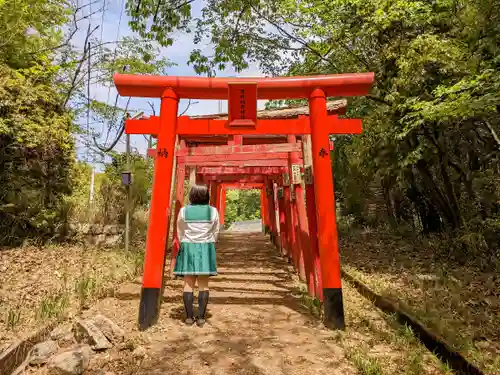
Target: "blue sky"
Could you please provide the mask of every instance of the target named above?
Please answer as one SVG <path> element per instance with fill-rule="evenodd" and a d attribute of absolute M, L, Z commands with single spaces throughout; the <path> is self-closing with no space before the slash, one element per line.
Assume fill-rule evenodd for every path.
<path fill-rule="evenodd" d="M 97 30 L 95 35 L 100 37 L 101 33 L 103 42 L 117 40 L 117 34 L 121 37 L 133 34 L 128 25 L 129 18 L 125 15 L 124 0 L 101 0 L 107 4 L 101 29 Z M 168 69 L 168 75 L 187 76 L 192 76 L 196 75 L 191 66 L 186 65 L 190 52 L 195 48 L 201 48 L 200 45 L 195 46 L 192 42 L 192 34 L 176 33 L 174 37 L 174 44 L 170 47 L 161 49 L 161 54 L 167 57 L 177 65 Z M 219 101 L 213 100 L 201 100 L 196 104 L 191 106 L 186 114 L 190 115 L 207 114 L 219 112 Z M 105 87 L 95 85 L 91 87 L 91 98 L 113 104 L 116 94 L 116 90 L 113 86 L 110 90 Z M 154 102 L 155 108 L 159 109 L 159 99 L 132 98 L 129 108 L 151 114 L 151 109 L 147 102 Z M 230 67 L 218 73 L 217 76 L 262 76 L 257 66 L 251 66 L 245 71 L 238 74 Z M 142 153 L 146 153 L 147 143 L 143 135 L 132 135 L 131 140 L 131 145 Z M 195 16 L 200 15 L 203 4 L 203 0 L 193 2 L 193 12 Z M 83 30 L 75 36 L 74 44 L 82 48 L 85 35 Z M 101 25 L 102 14 L 95 14 L 91 20 L 92 25 Z M 114 150 L 125 151 L 124 135 L 117 145 Z M 182 99 L 179 106 L 179 111 L 184 111 L 188 102 Z M 101 132 L 104 124 L 94 124 L 94 131 Z M 204 51 L 208 51 L 213 47 L 207 43 L 203 46 Z M 119 102 L 124 106 L 128 98 L 120 97 Z M 227 111 L 227 102 L 222 102 L 222 111 Z M 78 155 L 84 155 L 84 149 L 80 146 L 78 150 Z M 264 101 L 259 101 L 258 107 L 263 109 Z M 119 28 L 120 14 L 122 11 L 122 20 Z M 86 29 L 86 25 L 81 24 L 81 29 Z M 98 4 L 94 4 L 94 10 L 98 8 Z M 96 165 L 99 170 L 103 166 Z"/>

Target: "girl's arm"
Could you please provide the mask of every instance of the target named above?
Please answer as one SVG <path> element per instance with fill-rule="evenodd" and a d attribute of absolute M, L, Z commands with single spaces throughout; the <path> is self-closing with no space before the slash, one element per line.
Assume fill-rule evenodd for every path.
<path fill-rule="evenodd" d="M 212 228 L 212 232 L 216 243 L 218 241 L 218 237 L 220 229 L 220 225 L 219 216 L 217 209 L 214 208 L 213 210 L 215 213 L 214 222 Z"/>
<path fill-rule="evenodd" d="M 182 207 L 179 212 L 177 222 L 177 234 L 179 241 L 180 242 L 184 236 L 185 229 L 184 212 L 184 207 Z"/>

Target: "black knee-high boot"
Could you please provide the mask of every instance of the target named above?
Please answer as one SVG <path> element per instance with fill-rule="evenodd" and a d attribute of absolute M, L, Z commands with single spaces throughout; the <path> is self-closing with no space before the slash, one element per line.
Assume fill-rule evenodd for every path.
<path fill-rule="evenodd" d="M 194 322 L 194 315 L 193 308 L 194 300 L 194 296 L 193 292 L 184 292 L 183 295 L 184 304 L 186 316 L 186 321 L 185 319 L 186 324 L 193 324 Z"/>
<path fill-rule="evenodd" d="M 200 291 L 198 295 L 198 299 L 199 311 L 197 322 L 198 325 L 201 326 L 205 323 L 205 315 L 209 297 L 209 291 Z"/>

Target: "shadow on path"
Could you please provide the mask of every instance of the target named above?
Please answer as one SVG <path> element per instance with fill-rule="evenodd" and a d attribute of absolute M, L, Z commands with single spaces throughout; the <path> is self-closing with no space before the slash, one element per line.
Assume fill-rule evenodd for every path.
<path fill-rule="evenodd" d="M 335 374 L 348 375 L 356 373 L 346 359 L 342 350 L 331 338 L 331 332 L 323 329 L 301 304 L 302 294 L 299 289 L 291 266 L 281 258 L 273 245 L 261 234 L 224 232 L 217 247 L 218 270 L 220 274 L 210 279 L 210 297 L 207 312 L 207 323 L 203 328 L 183 325 L 184 313 L 182 298 L 182 280 L 170 280 L 166 283 L 160 317 L 157 324 L 144 332 L 137 332 L 136 316 L 140 293 L 140 285 L 132 283 L 118 291 L 114 298 L 108 300 L 109 308 L 119 312 L 116 317 L 117 322 L 146 342 L 147 358 L 138 364 L 128 357 L 97 365 L 99 371 L 112 371 L 118 374 L 151 374 L 236 375 L 286 375 Z"/>

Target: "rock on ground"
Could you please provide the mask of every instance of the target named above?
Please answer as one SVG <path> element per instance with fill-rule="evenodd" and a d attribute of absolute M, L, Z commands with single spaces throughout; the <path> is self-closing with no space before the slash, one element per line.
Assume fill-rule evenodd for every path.
<path fill-rule="evenodd" d="M 112 321 L 108 318 L 102 315 L 96 315 L 92 320 L 95 325 L 104 335 L 111 343 L 116 344 L 121 342 L 124 340 L 125 334 L 123 330 Z"/>
<path fill-rule="evenodd" d="M 55 354 L 59 348 L 57 342 L 52 340 L 51 340 L 36 344 L 31 351 L 29 357 L 29 365 L 41 365 L 47 363 L 51 356 Z"/>
<path fill-rule="evenodd" d="M 139 345 L 132 353 L 133 357 L 138 359 L 140 358 L 144 358 L 146 355 L 146 351 L 144 347 L 140 346 Z"/>
<path fill-rule="evenodd" d="M 78 375 L 82 374 L 88 366 L 90 361 L 91 349 L 89 345 L 84 344 L 74 348 L 74 349 L 61 353 L 51 358 L 48 364 L 49 374 L 52 375 Z"/>
<path fill-rule="evenodd" d="M 60 325 L 53 329 L 50 334 L 50 338 L 55 341 L 56 341 L 63 337 L 67 334 L 72 332 L 72 327 L 71 323 L 67 323 Z"/>
<path fill-rule="evenodd" d="M 55 328 L 50 334 L 51 340 L 57 341 L 60 347 L 66 347 L 71 346 L 75 343 L 75 339 L 72 330 L 72 323 L 66 323 Z"/>
<path fill-rule="evenodd" d="M 95 350 L 103 350 L 107 349 L 112 348 L 112 345 L 101 331 L 97 327 L 93 322 L 89 320 L 85 320 L 77 319 L 74 324 L 73 327 L 77 341 L 89 344 Z"/>

